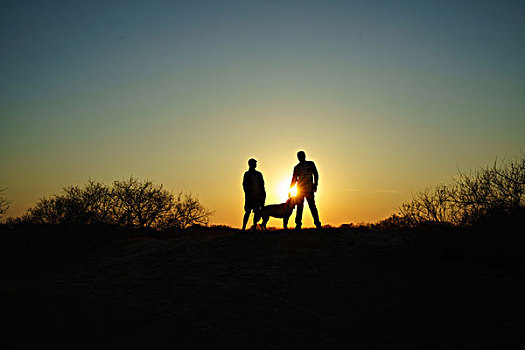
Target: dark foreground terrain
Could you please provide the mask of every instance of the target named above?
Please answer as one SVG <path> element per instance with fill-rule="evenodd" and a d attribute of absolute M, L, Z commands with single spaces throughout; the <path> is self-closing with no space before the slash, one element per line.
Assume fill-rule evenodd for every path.
<path fill-rule="evenodd" d="M 2 338 L 8 349 L 31 349 L 47 347 L 78 349 L 134 349 L 220 347 L 244 349 L 378 349 L 405 348 L 432 349 L 525 349 L 523 232 L 512 230 L 503 233 L 492 230 L 466 231 L 445 229 L 396 232 L 381 232 L 353 229 L 336 229 L 242 233 L 238 230 L 219 228 L 202 228 L 160 236 L 151 232 L 129 232 L 114 227 L 85 228 L 44 226 L 2 231 L 0 307 L 3 321 Z"/>

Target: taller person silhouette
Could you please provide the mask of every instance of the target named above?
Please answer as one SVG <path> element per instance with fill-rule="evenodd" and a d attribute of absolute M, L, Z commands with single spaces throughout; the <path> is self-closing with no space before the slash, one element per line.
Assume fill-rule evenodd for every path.
<path fill-rule="evenodd" d="M 248 162 L 249 168 L 244 174 L 242 186 L 245 194 L 245 201 L 243 223 L 242 230 L 245 230 L 251 211 L 254 213 L 252 229 L 255 229 L 260 216 L 259 211 L 264 206 L 266 195 L 262 173 L 256 170 L 257 162 L 255 159 L 251 158 Z"/>
<path fill-rule="evenodd" d="M 296 225 L 295 229 L 301 229 L 302 223 L 302 217 L 305 198 L 308 203 L 316 228 L 320 229 L 322 227 L 320 222 L 317 208 L 315 202 L 314 193 L 317 191 L 319 176 L 317 169 L 313 161 L 306 161 L 305 151 L 299 151 L 297 155 L 299 162 L 294 168 L 290 189 L 297 183 L 297 193 L 296 198 L 297 208 L 295 220 Z"/>

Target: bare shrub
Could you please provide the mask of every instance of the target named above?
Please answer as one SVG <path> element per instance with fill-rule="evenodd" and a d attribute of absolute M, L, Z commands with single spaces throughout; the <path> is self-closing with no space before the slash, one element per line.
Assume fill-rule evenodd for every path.
<path fill-rule="evenodd" d="M 489 217 L 506 217 L 517 214 L 522 215 L 525 210 L 525 156 L 522 155 L 516 159 L 508 162 L 494 162 L 493 167 L 486 167 L 466 173 L 462 171 L 451 185 L 439 185 L 432 188 L 428 188 L 414 195 L 412 200 L 401 205 L 398 213 L 385 220 L 384 224 L 392 224 L 396 222 L 406 227 L 414 227 L 424 225 L 472 225 Z"/>
<path fill-rule="evenodd" d="M 63 188 L 63 194 L 55 195 L 48 198 L 42 198 L 33 207 L 28 210 L 27 215 L 28 221 L 35 223 L 60 224 L 65 223 L 83 224 L 102 223 L 112 223 L 113 221 L 111 212 L 113 200 L 111 194 L 111 189 L 105 185 L 101 183 L 91 180 L 83 187 L 75 186 L 71 186 Z"/>
<path fill-rule="evenodd" d="M 388 230 L 409 228 L 414 226 L 413 222 L 405 217 L 398 214 L 394 214 L 389 217 L 380 221 L 377 223 L 369 225 L 371 229 L 384 229 Z"/>
<path fill-rule="evenodd" d="M 193 197 L 191 193 L 185 194 L 181 192 L 176 197 L 174 205 L 166 217 L 164 224 L 164 228 L 175 228 L 184 229 L 194 225 L 208 225 L 211 215 L 213 215 L 213 211 L 208 210 L 199 202 L 197 198 Z"/>
<path fill-rule="evenodd" d="M 522 156 L 516 160 L 508 162 L 494 162 L 493 167 L 487 167 L 468 173 L 461 173 L 456 182 L 457 191 L 454 194 L 454 200 L 462 210 L 462 223 L 471 224 L 489 216 L 500 215 L 504 215 L 523 211 L 525 207 L 525 156 Z"/>
<path fill-rule="evenodd" d="M 9 208 L 10 204 L 5 195 L 7 188 L 0 188 L 0 217 L 4 214 L 6 213 Z"/>
<path fill-rule="evenodd" d="M 60 195 L 56 195 L 49 198 L 43 197 L 36 203 L 34 207 L 30 208 L 27 213 L 27 216 L 30 222 L 40 224 L 58 224 L 65 223 L 67 216 L 64 201 L 65 203 L 65 197 Z"/>
<path fill-rule="evenodd" d="M 121 225 L 144 227 L 155 227 L 159 225 L 167 213 L 171 210 L 174 205 L 173 195 L 168 191 L 164 189 L 162 185 L 155 185 L 149 180 L 141 180 L 131 177 L 127 180 L 121 181 L 117 181 L 113 182 L 114 213 L 117 223 Z"/>
<path fill-rule="evenodd" d="M 428 188 L 420 192 L 413 195 L 412 201 L 403 203 L 399 209 L 399 216 L 404 225 L 411 227 L 418 226 L 425 224 L 439 225 L 448 224 L 456 224 L 458 220 L 458 208 L 453 198 L 455 187 L 451 187 L 444 185 L 439 185 L 433 188 Z"/>
<path fill-rule="evenodd" d="M 4 222 L 5 227 L 12 229 L 13 228 L 26 222 L 28 222 L 27 218 L 23 217 L 13 217 L 9 216 L 11 217 L 7 217 Z"/>
<path fill-rule="evenodd" d="M 114 223 L 113 212 L 114 201 L 112 189 L 106 185 L 102 183 L 89 180 L 80 193 L 79 193 L 84 204 L 84 209 L 87 214 L 86 219 L 87 219 L 86 223 Z"/>
<path fill-rule="evenodd" d="M 128 180 L 114 181 L 112 187 L 90 180 L 83 186 L 71 186 L 63 188 L 64 193 L 41 199 L 27 212 L 24 221 L 41 224 L 61 224 L 65 223 L 82 224 L 115 224 L 123 226 L 145 228 L 186 228 L 196 224 L 207 225 L 213 212 L 202 206 L 198 199 L 189 194 L 180 193 L 176 196 L 162 186 L 154 184 L 149 180 L 141 180 L 130 176 Z"/>

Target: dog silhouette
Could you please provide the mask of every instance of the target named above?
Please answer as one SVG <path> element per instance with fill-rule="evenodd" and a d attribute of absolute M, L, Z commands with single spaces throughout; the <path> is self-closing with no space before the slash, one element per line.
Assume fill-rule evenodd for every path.
<path fill-rule="evenodd" d="M 296 205 L 295 197 L 290 197 L 285 203 L 279 204 L 273 204 L 264 206 L 259 212 L 259 216 L 262 220 L 261 226 L 263 230 L 267 230 L 266 225 L 270 217 L 281 218 L 283 219 L 283 228 L 287 229 L 288 220 L 292 213 Z"/>

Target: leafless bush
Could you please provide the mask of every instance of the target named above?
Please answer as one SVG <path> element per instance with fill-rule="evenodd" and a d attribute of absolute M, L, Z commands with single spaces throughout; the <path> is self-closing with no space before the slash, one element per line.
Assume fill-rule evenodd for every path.
<path fill-rule="evenodd" d="M 193 197 L 190 192 L 187 194 L 179 193 L 176 198 L 173 206 L 165 219 L 163 227 L 168 228 L 177 228 L 182 229 L 187 228 L 193 225 L 207 225 L 213 212 L 201 205 L 197 198 Z"/>
<path fill-rule="evenodd" d="M 456 224 L 458 221 L 459 209 L 453 198 L 455 187 L 451 187 L 444 185 L 439 185 L 433 188 L 428 188 L 420 192 L 413 195 L 412 201 L 402 204 L 399 210 L 399 216 L 404 225 L 411 227 L 418 226 L 422 224 L 431 224 L 435 225 L 452 224 Z"/>
<path fill-rule="evenodd" d="M 170 212 L 175 203 L 173 195 L 168 191 L 164 189 L 162 185 L 154 185 L 151 181 L 147 180 L 143 181 L 131 177 L 127 180 L 121 181 L 116 181 L 113 183 L 114 213 L 118 224 L 127 226 L 150 227 L 155 227 L 159 225 L 166 214 Z"/>
<path fill-rule="evenodd" d="M 30 208 L 27 213 L 27 216 L 30 222 L 34 223 L 43 224 L 56 224 L 65 223 L 67 218 L 64 202 L 64 197 L 60 195 L 56 195 L 49 198 L 42 198 L 36 203 L 34 207 Z"/>
<path fill-rule="evenodd" d="M 64 220 L 71 223 L 89 224 L 96 223 L 113 223 L 112 212 L 113 201 L 111 188 L 102 183 L 89 180 L 87 184 L 82 187 L 76 186 L 71 186 L 63 188 L 64 194 L 54 197 L 61 200 Z"/>
<path fill-rule="evenodd" d="M 12 229 L 13 228 L 26 222 L 28 222 L 27 218 L 23 217 L 13 217 L 9 216 L 11 217 L 7 217 L 4 222 L 5 227 Z"/>
<path fill-rule="evenodd" d="M 384 229 L 388 230 L 409 228 L 414 226 L 413 222 L 405 217 L 398 214 L 394 214 L 389 217 L 378 222 L 370 225 L 370 229 Z"/>
<path fill-rule="evenodd" d="M 150 228 L 186 228 L 195 224 L 206 225 L 213 213 L 201 205 L 198 199 L 189 194 L 176 196 L 162 186 L 153 184 L 150 180 L 142 180 L 131 177 L 128 180 L 114 181 L 112 187 L 90 180 L 85 186 L 73 186 L 65 187 L 62 194 L 40 199 L 26 214 L 25 220 L 34 223 L 61 224 L 65 223 L 82 224 L 114 224 L 131 227 Z"/>
<path fill-rule="evenodd" d="M 488 216 L 501 215 L 510 214 L 523 211 L 525 207 L 525 155 L 515 161 L 505 162 L 494 162 L 493 167 L 486 167 L 476 171 L 468 173 L 461 173 L 456 182 L 457 191 L 454 194 L 454 201 L 462 208 L 462 223 L 470 224 Z"/>
<path fill-rule="evenodd" d="M 0 188 L 0 217 L 4 214 L 6 213 L 9 208 L 9 203 L 5 195 L 6 188 Z"/>
<path fill-rule="evenodd" d="M 112 223 L 111 211 L 113 204 L 113 200 L 111 194 L 111 189 L 104 184 L 89 180 L 85 187 L 73 186 L 65 187 L 62 194 L 55 195 L 48 198 L 43 198 L 38 201 L 35 206 L 29 209 L 26 216 L 29 221 L 35 223 L 60 224 L 65 223 L 83 224 L 102 223 Z"/>
<path fill-rule="evenodd" d="M 523 155 L 515 160 L 507 162 L 494 162 L 493 167 L 486 167 L 466 173 L 461 172 L 451 185 L 438 185 L 415 194 L 411 201 L 402 204 L 399 209 L 399 213 L 384 221 L 386 223 L 395 221 L 406 227 L 413 227 L 430 224 L 435 225 L 470 225 L 490 217 L 503 217 L 516 214 L 522 214 L 525 210 L 525 156 Z"/>

